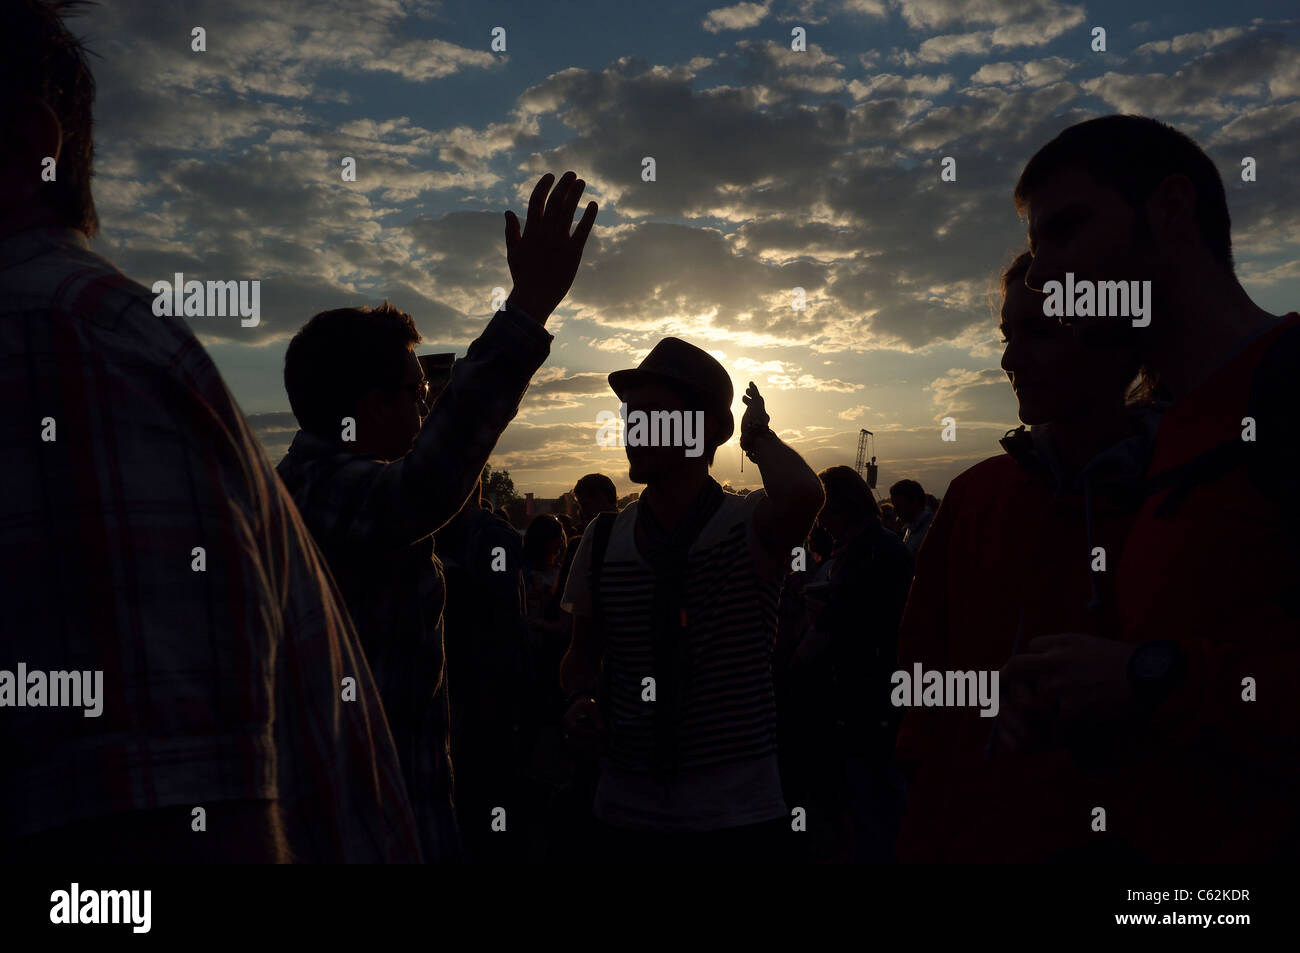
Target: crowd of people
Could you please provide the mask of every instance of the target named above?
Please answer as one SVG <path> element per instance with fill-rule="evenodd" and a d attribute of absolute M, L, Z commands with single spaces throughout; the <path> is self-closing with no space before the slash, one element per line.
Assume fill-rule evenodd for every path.
<path fill-rule="evenodd" d="M 273 468 L 207 354 L 181 319 L 153 314 L 151 293 L 87 247 L 97 225 L 90 185 L 93 82 L 81 48 L 47 5 L 23 2 L 5 25 L 0 227 L 0 442 L 5 448 L 0 524 L 4 616 L 0 669 L 104 672 L 103 713 L 17 704 L 0 690 L 1 855 L 9 859 L 472 862 L 1213 861 L 1293 858 L 1300 848 L 1300 639 L 1297 393 L 1300 315 L 1272 316 L 1252 302 L 1235 276 L 1225 190 L 1214 164 L 1192 140 L 1155 119 L 1113 115 L 1072 125 L 1030 158 L 1010 199 L 1028 222 L 1029 245 L 1002 274 L 1003 363 L 1024 423 L 936 499 L 913 479 L 894 482 L 884 503 L 850 466 L 814 470 L 776 431 L 759 388 L 746 388 L 738 443 L 761 473 L 762 489 L 731 494 L 709 475 L 716 450 L 735 434 L 732 380 L 708 351 L 664 337 L 638 366 L 609 374 L 610 392 L 632 412 L 703 414 L 705 453 L 629 441 L 626 458 L 639 498 L 620 509 L 613 479 L 592 473 L 576 483 L 577 521 L 539 515 L 519 534 L 481 501 L 480 473 L 553 342 L 545 324 L 573 285 L 598 210 L 573 172 L 538 180 L 523 220 L 505 212 L 505 248 L 514 288 L 434 400 L 418 357 L 415 320 L 395 307 L 338 308 L 312 316 L 287 347 L 283 383 L 300 430 Z M 1151 323 L 1044 316 L 1044 285 L 1071 272 L 1079 280 L 1151 280 Z M 996 711 L 959 703 L 899 705 L 892 685 L 912 669 L 1000 675 Z M 58 156 L 57 183 L 38 177 L 43 156 Z"/>

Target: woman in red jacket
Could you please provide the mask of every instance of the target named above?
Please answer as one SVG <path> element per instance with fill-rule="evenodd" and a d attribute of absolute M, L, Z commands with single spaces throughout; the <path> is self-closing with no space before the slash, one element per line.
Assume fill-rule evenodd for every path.
<path fill-rule="evenodd" d="M 1001 324 L 1006 347 L 1002 362 L 1018 400 L 1022 426 L 1001 440 L 1005 452 L 971 467 L 952 481 L 920 552 L 899 639 L 900 670 L 910 673 L 918 662 L 924 671 L 994 673 L 1037 636 L 1070 631 L 1112 635 L 1114 624 L 1108 569 L 1116 563 L 1138 501 L 1158 417 L 1154 404 L 1132 402 L 1129 393 L 1140 368 L 1126 322 L 1107 319 L 1067 328 L 1043 314 L 1043 296 L 1023 284 L 1031 259 L 1025 252 L 1004 273 Z M 1101 795 L 1084 759 L 1060 748 L 1022 758 L 1000 753 L 993 707 L 909 707 L 901 727 L 896 755 L 911 785 L 897 855 L 904 861 L 1010 862 L 1093 857 L 1092 810 Z"/>

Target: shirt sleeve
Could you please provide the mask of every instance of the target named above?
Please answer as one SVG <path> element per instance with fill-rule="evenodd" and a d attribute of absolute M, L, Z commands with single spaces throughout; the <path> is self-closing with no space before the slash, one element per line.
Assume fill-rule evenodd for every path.
<path fill-rule="evenodd" d="M 593 520 L 588 525 L 573 558 L 561 601 L 561 607 L 572 615 L 590 618 L 594 613 L 589 574 L 594 531 L 597 521 Z M 613 531 L 611 527 L 611 539 Z"/>
<path fill-rule="evenodd" d="M 531 377 L 548 356 L 552 336 L 534 320 L 512 309 L 496 313 L 480 337 L 471 344 L 465 358 L 455 363 L 449 385 L 436 400 L 409 454 L 391 463 L 355 456 L 333 473 L 311 505 L 312 529 L 334 544 L 388 549 L 409 545 L 435 532 L 461 509 L 503 431 L 515 415 Z"/>

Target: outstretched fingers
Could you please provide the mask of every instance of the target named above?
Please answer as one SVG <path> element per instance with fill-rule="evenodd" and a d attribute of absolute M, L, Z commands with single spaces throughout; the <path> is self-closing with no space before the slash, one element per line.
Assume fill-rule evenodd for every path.
<path fill-rule="evenodd" d="M 572 224 L 577 205 L 585 188 L 585 181 L 576 178 L 565 197 L 559 224 L 562 229 L 562 233 L 565 238 L 569 238 Z"/>
<path fill-rule="evenodd" d="M 521 232 L 519 220 L 513 211 L 506 210 L 505 215 L 506 221 L 505 232 L 505 236 L 508 255 L 514 251 L 521 239 Z"/>
<path fill-rule="evenodd" d="M 568 225 L 571 221 L 572 209 L 567 203 L 568 195 L 577 179 L 576 173 L 567 170 L 559 180 L 546 203 L 542 221 L 543 229 L 548 235 L 568 234 Z M 564 220 L 564 212 L 567 207 L 571 216 Z"/>
<path fill-rule="evenodd" d="M 540 178 L 531 195 L 528 204 L 527 218 L 524 224 L 524 231 L 529 232 L 541 228 L 544 216 L 547 196 L 554 181 L 553 173 L 546 173 Z"/>
<path fill-rule="evenodd" d="M 588 237 L 592 229 L 599 208 L 594 200 L 587 205 L 583 216 L 574 231 L 573 236 L 577 253 L 581 255 Z"/>

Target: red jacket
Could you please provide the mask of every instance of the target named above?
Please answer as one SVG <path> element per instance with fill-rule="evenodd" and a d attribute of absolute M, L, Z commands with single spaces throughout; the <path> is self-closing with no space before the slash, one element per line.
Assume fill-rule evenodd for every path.
<path fill-rule="evenodd" d="M 1089 463 L 1087 492 L 1057 492 L 1058 479 L 1044 430 L 1018 431 L 1003 441 L 1008 453 L 979 463 L 953 480 L 922 546 L 900 634 L 899 667 L 909 672 L 916 661 L 928 670 L 996 670 L 1038 636 L 1074 631 L 1114 636 L 1113 596 L 1109 586 L 1134 514 L 1156 418 L 1146 415 L 1144 435 L 1124 441 Z M 1090 825 L 1092 808 L 1100 803 L 1100 785 L 1063 749 L 1027 757 L 985 756 L 995 719 L 981 716 L 978 708 L 912 708 L 904 716 L 897 747 L 897 757 L 912 781 L 898 847 L 899 860 L 915 862 L 1037 862 L 1098 843 Z M 1107 572 L 1091 572 L 1093 546 L 1105 549 Z"/>
<path fill-rule="evenodd" d="M 1300 578 L 1300 423 L 1300 315 L 1292 313 L 1255 340 L 1195 391 L 1170 407 L 1161 422 L 1149 475 L 1163 488 L 1150 496 L 1137 517 L 1116 579 L 1121 638 L 1131 641 L 1159 638 L 1176 639 L 1189 655 L 1187 679 L 1111 767 L 1117 800 L 1108 825 L 1131 839 L 1143 855 L 1157 861 L 1239 862 L 1271 859 L 1300 847 L 1300 626 L 1295 585 Z M 1256 417 L 1255 441 L 1243 441 L 1243 418 Z M 1245 678 L 1255 679 L 1256 701 L 1243 699 Z"/>

